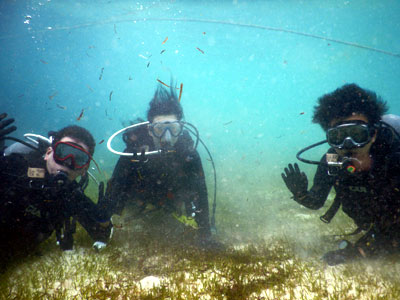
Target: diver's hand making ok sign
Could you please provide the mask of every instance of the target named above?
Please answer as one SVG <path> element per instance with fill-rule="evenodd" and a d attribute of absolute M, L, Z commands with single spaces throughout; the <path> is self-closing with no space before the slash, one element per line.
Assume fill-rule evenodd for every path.
<path fill-rule="evenodd" d="M 284 181 L 287 187 L 293 194 L 295 198 L 300 198 L 306 195 L 307 193 L 308 185 L 308 181 L 307 177 L 305 173 L 300 171 L 299 167 L 296 162 L 295 164 L 294 162 L 294 168 L 292 164 L 289 164 L 287 168 L 284 169 L 284 173 L 281 174 Z"/>

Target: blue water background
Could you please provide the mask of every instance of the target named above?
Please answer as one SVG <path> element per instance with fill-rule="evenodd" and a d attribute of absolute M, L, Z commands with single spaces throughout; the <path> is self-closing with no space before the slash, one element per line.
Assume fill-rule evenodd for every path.
<path fill-rule="evenodd" d="M 92 132 L 97 142 L 105 141 L 97 146 L 95 158 L 106 172 L 111 172 L 118 157 L 105 149 L 107 139 L 126 122 L 137 117 L 145 117 L 147 107 L 158 84 L 157 78 L 168 84 L 173 77 L 178 87 L 183 82 L 182 103 L 187 121 L 197 126 L 202 138 L 213 154 L 217 169 L 220 195 L 224 198 L 228 193 L 235 201 L 256 191 L 285 189 L 279 174 L 286 164 L 295 161 L 295 154 L 301 148 L 324 138 L 322 130 L 311 122 L 313 109 L 318 97 L 346 83 L 355 82 L 361 86 L 375 91 L 389 103 L 391 113 L 400 114 L 400 84 L 400 57 L 393 56 L 335 42 L 284 32 L 242 25 L 248 24 L 294 31 L 353 43 L 383 50 L 396 54 L 400 54 L 400 1 L 287 1 L 57 1 L 53 0 L 29 1 L 5 1 L 0 2 L 0 49 L 1 111 L 5 111 L 15 118 L 18 130 L 13 136 L 20 137 L 27 132 L 43 134 L 70 124 L 82 125 Z M 210 182 L 211 168 L 204 150 L 200 149 Z M 311 176 L 316 167 L 301 164 L 302 168 Z M 318 160 L 325 147 L 308 155 Z M 115 141 L 114 147 L 123 150 L 123 142 Z M 83 108 L 84 112 L 81 121 L 76 120 Z M 229 25 L 217 21 L 236 23 Z"/>

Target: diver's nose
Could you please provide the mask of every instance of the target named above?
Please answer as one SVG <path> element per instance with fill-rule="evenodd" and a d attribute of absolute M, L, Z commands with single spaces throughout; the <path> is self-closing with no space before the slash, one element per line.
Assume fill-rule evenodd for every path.
<path fill-rule="evenodd" d="M 72 170 L 74 169 L 74 164 L 72 158 L 66 158 L 68 159 L 64 160 L 63 165 L 68 168 Z"/>
<path fill-rule="evenodd" d="M 172 137 L 170 131 L 167 129 L 162 139 L 162 142 L 170 144 L 172 143 Z"/>
<path fill-rule="evenodd" d="M 343 149 L 352 149 L 357 148 L 357 144 L 356 146 L 353 141 L 350 137 L 348 137 L 344 140 L 343 145 Z"/>

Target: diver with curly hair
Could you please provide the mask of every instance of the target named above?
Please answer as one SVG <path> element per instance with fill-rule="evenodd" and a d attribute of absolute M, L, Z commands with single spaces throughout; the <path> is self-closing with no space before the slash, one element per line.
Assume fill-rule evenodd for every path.
<path fill-rule="evenodd" d="M 313 122 L 320 124 L 326 134 L 327 142 L 331 147 L 319 162 L 309 161 L 299 158 L 299 154 L 315 146 L 320 145 L 323 141 L 306 148 L 299 152 L 298 158 L 304 162 L 318 164 L 312 187 L 308 191 L 308 181 L 305 173 L 301 172 L 297 164 L 289 164 L 282 174 L 284 182 L 293 195 L 294 200 L 305 207 L 316 210 L 323 206 L 332 188 L 334 188 L 336 195 L 332 205 L 325 215 L 320 219 L 328 224 L 340 207 L 355 223 L 358 227 L 356 233 L 366 231 L 364 235 L 353 244 L 345 240 L 340 243 L 338 250 L 330 251 L 323 256 L 323 260 L 330 265 L 340 264 L 357 258 L 376 257 L 381 254 L 392 253 L 399 250 L 400 234 L 400 160 L 399 137 L 395 129 L 399 122 L 399 118 L 392 115 L 383 115 L 388 109 L 386 103 L 373 92 L 359 87 L 355 84 L 347 84 L 331 92 L 320 97 L 314 111 Z"/>

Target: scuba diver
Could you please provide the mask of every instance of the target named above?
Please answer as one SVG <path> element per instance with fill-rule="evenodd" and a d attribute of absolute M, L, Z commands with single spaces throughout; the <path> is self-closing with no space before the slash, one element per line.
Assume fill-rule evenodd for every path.
<path fill-rule="evenodd" d="M 96 250 L 104 248 L 112 233 L 112 223 L 100 220 L 95 205 L 84 193 L 84 189 L 87 185 L 87 172 L 94 152 L 95 142 L 91 134 L 84 128 L 77 126 L 68 126 L 57 132 L 53 132 L 50 141 L 43 137 L 36 141 L 32 139 L 29 143 L 6 135 L 17 129 L 15 126 L 7 127 L 15 120 L 6 118 L 7 114 L 0 114 L 0 141 L 1 145 L 0 168 L 1 177 L 0 190 L 2 197 L 0 203 L 0 264 L 2 268 L 7 266 L 13 259 L 34 252 L 39 244 L 46 240 L 55 232 L 58 244 L 62 250 L 73 250 L 73 237 L 77 221 L 81 224 L 95 242 L 93 246 Z M 4 149 L 4 139 L 18 141 Z M 75 181 L 80 176 L 80 182 Z M 104 190 L 104 184 L 100 187 Z"/>
<path fill-rule="evenodd" d="M 173 230 L 180 228 L 193 229 L 195 238 L 193 244 L 202 248 L 211 248 L 221 246 L 212 237 L 209 216 L 207 189 L 201 160 L 196 148 L 198 140 L 194 143 L 188 131 L 188 123 L 183 121 L 183 111 L 172 84 L 169 91 L 160 85 L 157 89 L 147 111 L 147 122 L 137 119 L 140 123 L 132 125 L 117 132 L 107 141 L 109 150 L 121 156 L 116 165 L 111 178 L 107 185 L 106 196 L 97 204 L 108 219 L 114 214 L 121 215 L 124 208 L 128 208 L 129 213 L 133 219 L 145 221 L 146 230 L 153 226 L 158 231 L 167 228 L 167 223 L 172 225 Z M 113 138 L 125 130 L 123 139 L 127 146 L 123 153 L 114 151 L 110 145 Z"/>
<path fill-rule="evenodd" d="M 368 258 L 395 252 L 400 249 L 400 159 L 399 136 L 395 129 L 400 125 L 400 118 L 392 115 L 383 115 L 388 109 L 386 103 L 372 91 L 363 89 L 355 84 L 347 84 L 319 98 L 318 104 L 314 109 L 313 123 L 319 123 L 326 133 L 326 140 L 310 146 L 300 151 L 297 155 L 298 159 L 307 163 L 318 164 L 312 187 L 308 191 L 308 181 L 305 173 L 301 172 L 297 164 L 289 164 L 281 175 L 288 189 L 292 192 L 294 200 L 305 207 L 316 210 L 323 206 L 333 186 L 336 193 L 333 204 L 320 219 L 328 224 L 340 207 L 355 223 L 359 227 L 351 235 L 366 231 L 364 235 L 353 244 L 346 240 L 341 241 L 338 250 L 330 251 L 321 258 L 330 265 L 335 265 L 347 262 L 358 258 Z M 299 154 L 326 142 L 331 147 L 320 161 L 312 161 L 301 158 Z"/>

